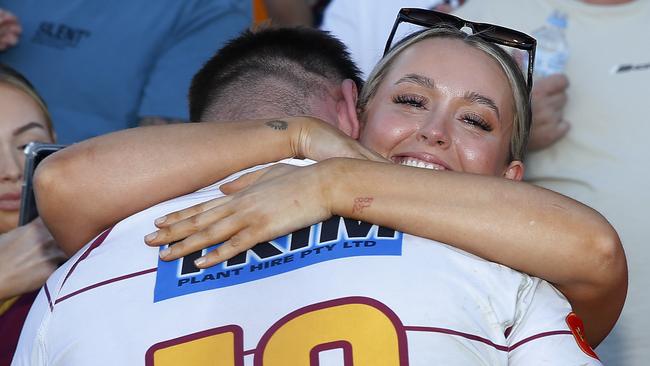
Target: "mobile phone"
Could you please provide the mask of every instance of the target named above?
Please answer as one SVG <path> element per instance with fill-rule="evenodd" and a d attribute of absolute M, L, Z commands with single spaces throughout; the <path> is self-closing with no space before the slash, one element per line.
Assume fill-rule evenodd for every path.
<path fill-rule="evenodd" d="M 25 225 L 35 219 L 38 215 L 33 187 L 33 175 L 37 166 L 44 158 L 57 151 L 65 147 L 66 145 L 51 144 L 36 142 L 30 142 L 25 148 L 24 153 L 26 157 L 23 178 L 24 178 L 22 188 L 20 209 L 19 222 L 20 226 Z"/>

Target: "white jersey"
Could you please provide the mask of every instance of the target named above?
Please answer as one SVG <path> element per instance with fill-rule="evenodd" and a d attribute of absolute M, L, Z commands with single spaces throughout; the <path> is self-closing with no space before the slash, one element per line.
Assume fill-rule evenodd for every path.
<path fill-rule="evenodd" d="M 154 218 L 221 195 L 217 185 L 158 205 L 131 216 L 99 236 L 52 275 L 37 298 L 23 330 L 13 365 L 251 365 L 262 366 L 284 365 L 600 365 L 599 361 L 581 350 L 580 329 L 566 325 L 571 306 L 549 283 L 430 240 L 415 237 L 383 227 L 337 217 L 266 243 L 213 268 L 198 271 L 192 264 L 195 255 L 168 264 L 158 260 L 159 249 L 143 245 L 143 236 L 155 230 Z"/>

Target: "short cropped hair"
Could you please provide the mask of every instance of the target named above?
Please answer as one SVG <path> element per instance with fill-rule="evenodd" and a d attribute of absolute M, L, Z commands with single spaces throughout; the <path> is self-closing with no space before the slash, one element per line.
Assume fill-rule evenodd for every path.
<path fill-rule="evenodd" d="M 285 115 L 310 115 L 310 97 L 322 95 L 327 92 L 329 87 L 336 86 L 345 79 L 352 79 L 360 90 L 362 83 L 359 70 L 351 59 L 346 47 L 338 40 L 323 31 L 307 28 L 268 28 L 254 31 L 247 31 L 229 42 L 212 57 L 193 78 L 189 93 L 190 120 L 195 121 L 244 119 L 259 115 L 263 111 L 267 117 L 274 117 L 267 114 L 276 112 Z"/>

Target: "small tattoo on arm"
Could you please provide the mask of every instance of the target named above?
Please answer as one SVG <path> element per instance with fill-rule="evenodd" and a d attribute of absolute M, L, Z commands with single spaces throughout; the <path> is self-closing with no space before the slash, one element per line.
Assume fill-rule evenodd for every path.
<path fill-rule="evenodd" d="M 274 120 L 264 123 L 268 126 L 276 130 L 286 130 L 288 125 L 289 124 L 285 121 L 279 120 Z"/>
<path fill-rule="evenodd" d="M 365 208 L 366 208 L 370 207 L 374 199 L 373 197 L 359 197 L 354 199 L 354 206 L 353 204 L 352 214 L 357 213 L 361 214 Z"/>

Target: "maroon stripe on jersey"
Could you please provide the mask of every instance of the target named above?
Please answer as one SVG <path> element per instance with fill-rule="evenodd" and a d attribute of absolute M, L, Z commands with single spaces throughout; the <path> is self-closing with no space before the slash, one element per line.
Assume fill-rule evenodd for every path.
<path fill-rule="evenodd" d="M 44 285 L 44 291 L 46 295 L 50 309 L 50 311 L 53 311 L 53 306 L 51 296 L 48 288 L 47 281 Z"/>
<path fill-rule="evenodd" d="M 559 335 L 572 335 L 572 332 L 569 330 L 558 330 L 556 331 L 551 331 L 537 334 L 524 339 L 511 346 L 509 350 L 511 351 L 515 349 L 524 344 L 537 339 L 550 336 Z"/>
<path fill-rule="evenodd" d="M 514 350 L 520 346 L 531 341 L 541 338 L 558 335 L 572 335 L 571 331 L 567 330 L 559 330 L 540 333 L 524 339 L 509 347 L 508 346 L 500 345 L 494 343 L 488 339 L 476 335 L 453 330 L 444 328 L 417 326 L 404 326 L 405 330 L 410 331 L 431 332 L 447 334 L 459 336 L 468 339 L 481 342 L 494 348 L 500 351 L 509 352 Z"/>
<path fill-rule="evenodd" d="M 79 263 L 83 260 L 88 257 L 88 256 L 93 250 L 101 245 L 105 240 L 107 238 L 113 227 L 110 227 L 98 236 L 95 240 L 77 260 L 73 265 L 70 270 L 67 274 L 61 286 L 61 288 L 64 286 L 67 280 L 76 268 Z"/>
<path fill-rule="evenodd" d="M 156 272 L 157 268 L 154 267 L 149 269 L 117 277 L 100 282 L 83 288 L 64 296 L 57 299 L 54 304 L 58 304 L 63 301 L 82 293 L 93 289 L 99 287 L 112 283 L 151 273 Z"/>
<path fill-rule="evenodd" d="M 488 339 L 472 334 L 462 332 L 444 328 L 431 327 L 417 326 L 405 326 L 404 328 L 408 331 L 430 332 L 447 334 L 459 336 L 468 339 L 484 343 L 495 348 L 496 349 L 502 351 L 509 351 L 508 346 L 498 345 L 494 343 Z"/>

